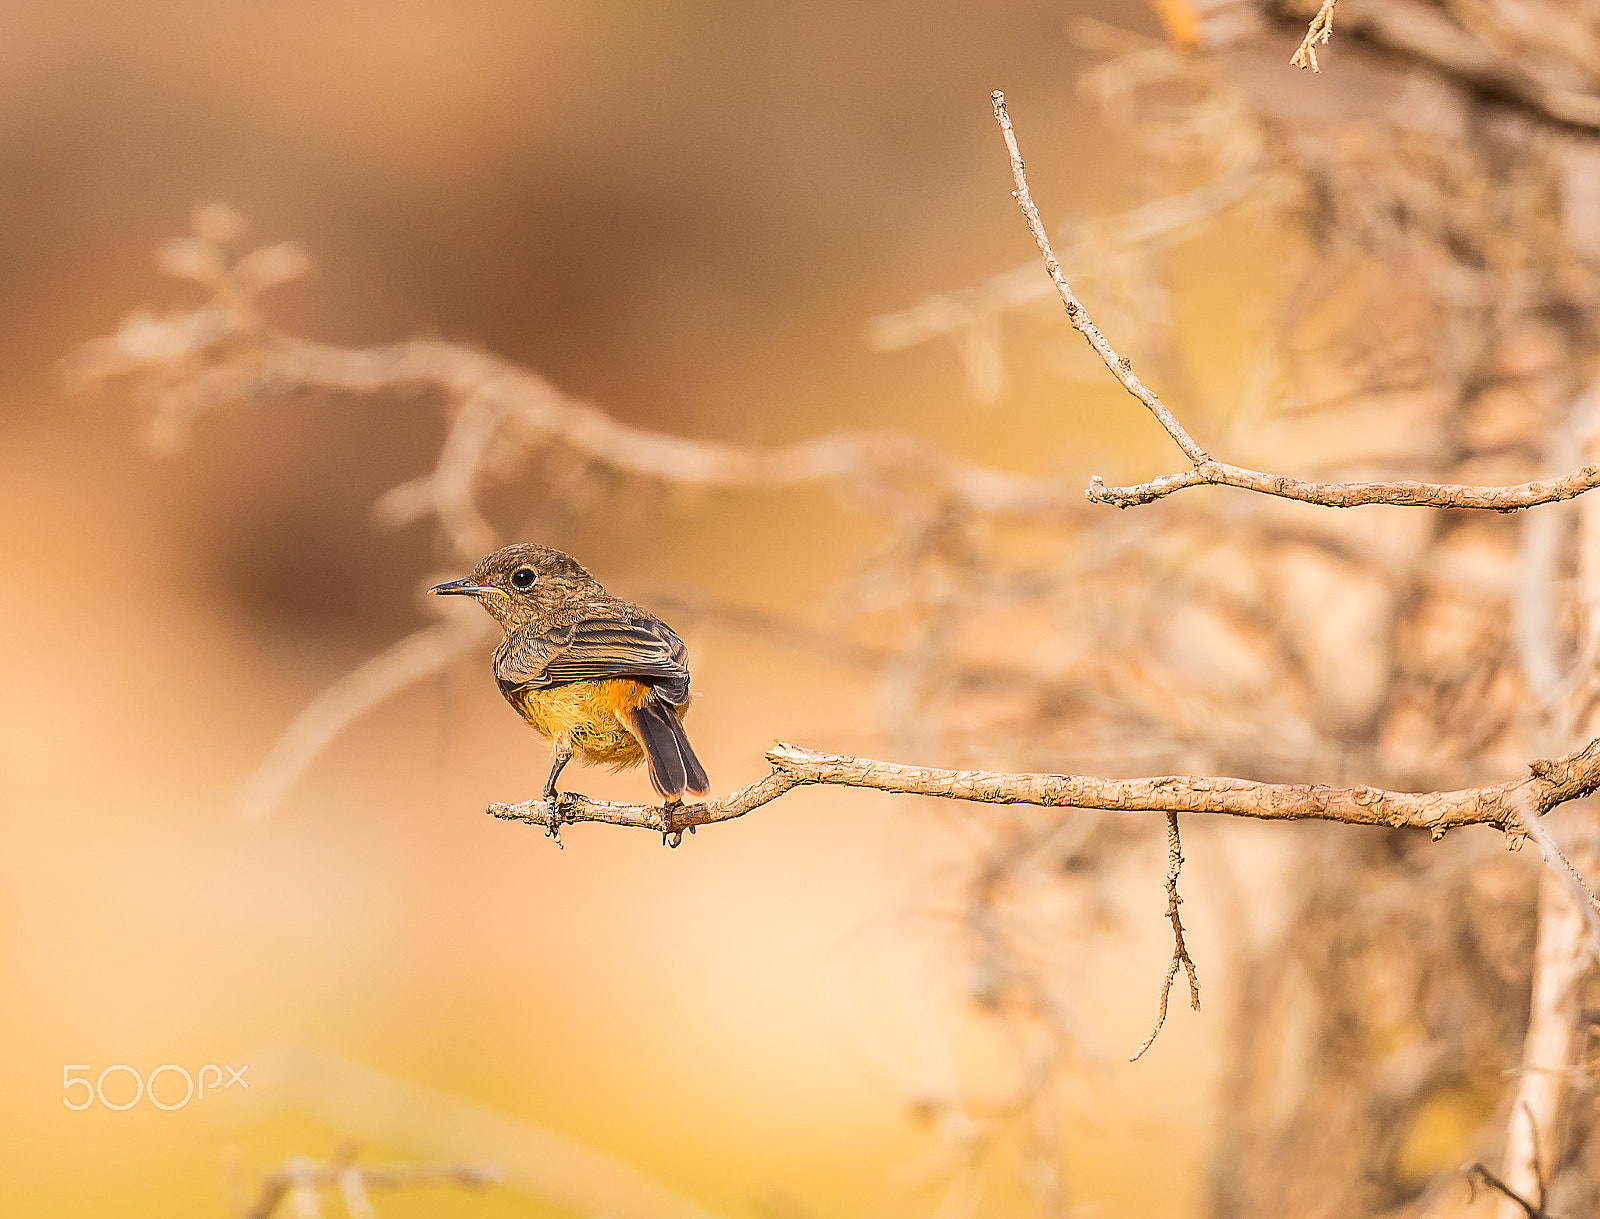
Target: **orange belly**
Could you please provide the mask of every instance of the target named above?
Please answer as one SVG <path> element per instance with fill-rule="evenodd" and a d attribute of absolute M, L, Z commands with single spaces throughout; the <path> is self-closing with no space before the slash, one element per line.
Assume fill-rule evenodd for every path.
<path fill-rule="evenodd" d="M 575 682 L 548 690 L 522 690 L 509 697 L 525 720 L 536 730 L 553 741 L 566 736 L 576 754 L 588 760 L 624 768 L 638 763 L 644 758 L 641 744 L 626 723 L 625 713 L 656 697 L 648 686 L 630 679 Z M 687 707 L 676 709 L 681 719 Z"/>

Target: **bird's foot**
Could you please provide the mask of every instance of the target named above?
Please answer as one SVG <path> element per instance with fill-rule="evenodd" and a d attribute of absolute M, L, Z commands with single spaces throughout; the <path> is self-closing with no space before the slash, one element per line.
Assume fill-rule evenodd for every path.
<path fill-rule="evenodd" d="M 683 807 L 681 800 L 674 799 L 666 802 L 661 811 L 661 824 L 663 844 L 674 849 L 681 845 L 684 829 L 676 826 L 675 821 L 675 812 Z"/>
<path fill-rule="evenodd" d="M 552 787 L 545 791 L 543 798 L 545 809 L 545 821 L 546 835 L 554 840 L 559 849 L 565 849 L 560 837 L 560 829 L 564 821 L 560 809 L 560 795 Z"/>

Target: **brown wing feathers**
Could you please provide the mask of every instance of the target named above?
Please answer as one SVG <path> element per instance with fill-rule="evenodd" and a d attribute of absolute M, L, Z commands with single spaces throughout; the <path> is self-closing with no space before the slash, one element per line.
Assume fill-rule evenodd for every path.
<path fill-rule="evenodd" d="M 579 681 L 627 677 L 647 683 L 661 699 L 678 706 L 687 701 L 690 683 L 684 644 L 666 625 L 652 618 L 641 616 L 628 619 L 591 619 L 561 626 L 519 641 L 515 646 L 496 655 L 495 674 L 503 690 L 544 689 Z"/>
<path fill-rule="evenodd" d="M 544 690 L 576 682 L 631 678 L 649 688 L 652 696 L 636 707 L 617 709 L 644 748 L 653 785 L 666 799 L 679 799 L 686 791 L 699 795 L 709 790 L 709 781 L 684 732 L 676 709 L 688 702 L 690 682 L 685 645 L 669 627 L 646 614 L 636 613 L 624 616 L 589 619 L 557 627 L 511 644 L 509 638 L 496 657 L 495 673 L 502 690 L 509 695 L 518 690 Z"/>

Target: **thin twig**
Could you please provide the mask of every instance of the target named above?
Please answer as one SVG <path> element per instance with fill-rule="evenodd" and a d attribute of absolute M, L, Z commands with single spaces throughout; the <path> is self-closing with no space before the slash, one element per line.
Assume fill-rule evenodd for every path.
<path fill-rule="evenodd" d="M 1167 914 L 1174 933 L 1174 951 L 1160 991 L 1158 1015 L 1151 1032 L 1131 1056 L 1129 1062 L 1137 1062 L 1154 1043 L 1166 1020 L 1171 988 L 1181 964 L 1186 974 L 1192 1010 L 1201 1011 L 1199 987 L 1196 968 L 1187 948 L 1179 909 L 1182 899 L 1178 890 L 1178 882 L 1183 860 L 1177 812 L 1168 812 L 1167 817 L 1169 855 L 1166 889 L 1168 900 Z"/>
<path fill-rule="evenodd" d="M 1531 794 L 1523 790 L 1514 804 L 1521 828 L 1534 843 L 1545 863 L 1561 882 L 1583 915 L 1590 951 L 1600 956 L 1600 901 L 1581 873 L 1562 850 L 1531 801 Z"/>
<path fill-rule="evenodd" d="M 1088 316 L 1073 292 L 1051 247 L 1047 232 L 1029 191 L 1021 156 L 1003 92 L 995 91 L 991 93 L 994 114 L 1001 128 L 1009 153 L 1015 187 L 1013 195 L 1022 211 L 1071 323 L 1087 340 L 1118 381 L 1136 398 L 1146 406 L 1185 453 L 1197 465 L 1209 460 L 1205 450 L 1199 446 L 1155 393 L 1133 373 L 1131 361 L 1117 353 Z"/>
<path fill-rule="evenodd" d="M 1531 1202 L 1515 1191 L 1495 1174 L 1483 1162 L 1479 1161 L 1468 1165 L 1462 1170 L 1467 1177 L 1475 1199 L 1477 1186 L 1480 1182 L 1486 1188 L 1502 1195 L 1514 1203 L 1523 1210 L 1526 1219 L 1553 1219 L 1544 1208 Z"/>
<path fill-rule="evenodd" d="M 1336 788 L 1319 785 L 1262 783 L 1237 778 L 1177 776 L 1119 779 L 1057 774 L 1011 773 L 909 766 L 865 758 L 830 754 L 779 743 L 766 753 L 770 774 L 719 801 L 674 807 L 669 821 L 658 806 L 595 800 L 577 793 L 560 793 L 553 819 L 543 799 L 489 806 L 489 815 L 551 828 L 584 821 L 670 832 L 736 819 L 803 785 L 835 785 L 992 803 L 1167 813 L 1202 812 L 1269 820 L 1327 820 L 1348 824 L 1423 829 L 1438 837 L 1450 829 L 1473 824 L 1492 825 L 1520 838 L 1524 831 L 1518 804 L 1525 801 L 1543 812 L 1600 788 L 1600 742 L 1599 738 L 1578 751 L 1556 759 L 1532 762 L 1529 776 L 1498 784 L 1447 792 L 1405 793 L 1368 787 Z"/>
<path fill-rule="evenodd" d="M 1007 145 L 1015 188 L 1013 192 L 1072 325 L 1082 333 L 1118 381 L 1147 408 L 1193 464 L 1192 469 L 1131 486 L 1109 487 L 1096 475 L 1084 495 L 1092 502 L 1127 508 L 1149 503 L 1191 486 L 1228 486 L 1322 506 L 1342 508 L 1371 504 L 1508 511 L 1571 499 L 1600 486 L 1600 465 L 1587 465 L 1561 478 L 1497 487 L 1404 481 L 1331 484 L 1307 482 L 1212 460 L 1155 392 L 1134 375 L 1130 359 L 1119 355 L 1096 327 L 1073 292 L 1054 253 L 1026 181 L 1025 167 L 1002 91 L 991 93 L 994 113 Z"/>
<path fill-rule="evenodd" d="M 1310 22 L 1308 30 L 1301 44 L 1290 60 L 1290 65 L 1303 69 L 1308 67 L 1314 72 L 1320 72 L 1315 47 L 1318 42 L 1326 46 L 1330 41 L 1333 27 L 1333 17 L 1337 0 L 1323 0 L 1320 9 Z"/>

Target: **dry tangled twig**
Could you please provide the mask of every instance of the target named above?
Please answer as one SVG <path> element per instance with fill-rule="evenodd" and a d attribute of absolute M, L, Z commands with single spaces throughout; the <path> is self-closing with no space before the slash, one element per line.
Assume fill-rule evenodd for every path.
<path fill-rule="evenodd" d="M 1154 1043 L 1166 1020 L 1171 988 L 1181 965 L 1186 974 L 1192 1010 L 1201 1011 L 1199 984 L 1196 969 L 1186 943 L 1179 909 L 1182 899 L 1177 888 L 1183 859 L 1177 812 L 1168 812 L 1167 819 L 1169 845 L 1166 887 L 1168 902 L 1167 914 L 1174 934 L 1174 951 L 1160 990 L 1158 1014 L 1151 1032 L 1130 1057 L 1129 1062 L 1137 1062 Z"/>
<path fill-rule="evenodd" d="M 1306 35 L 1290 60 L 1291 65 L 1302 69 L 1309 68 L 1314 72 L 1320 72 L 1315 48 L 1318 43 L 1326 45 L 1330 42 L 1333 29 L 1333 18 L 1337 0 L 1323 0 L 1319 10 L 1310 22 Z"/>

